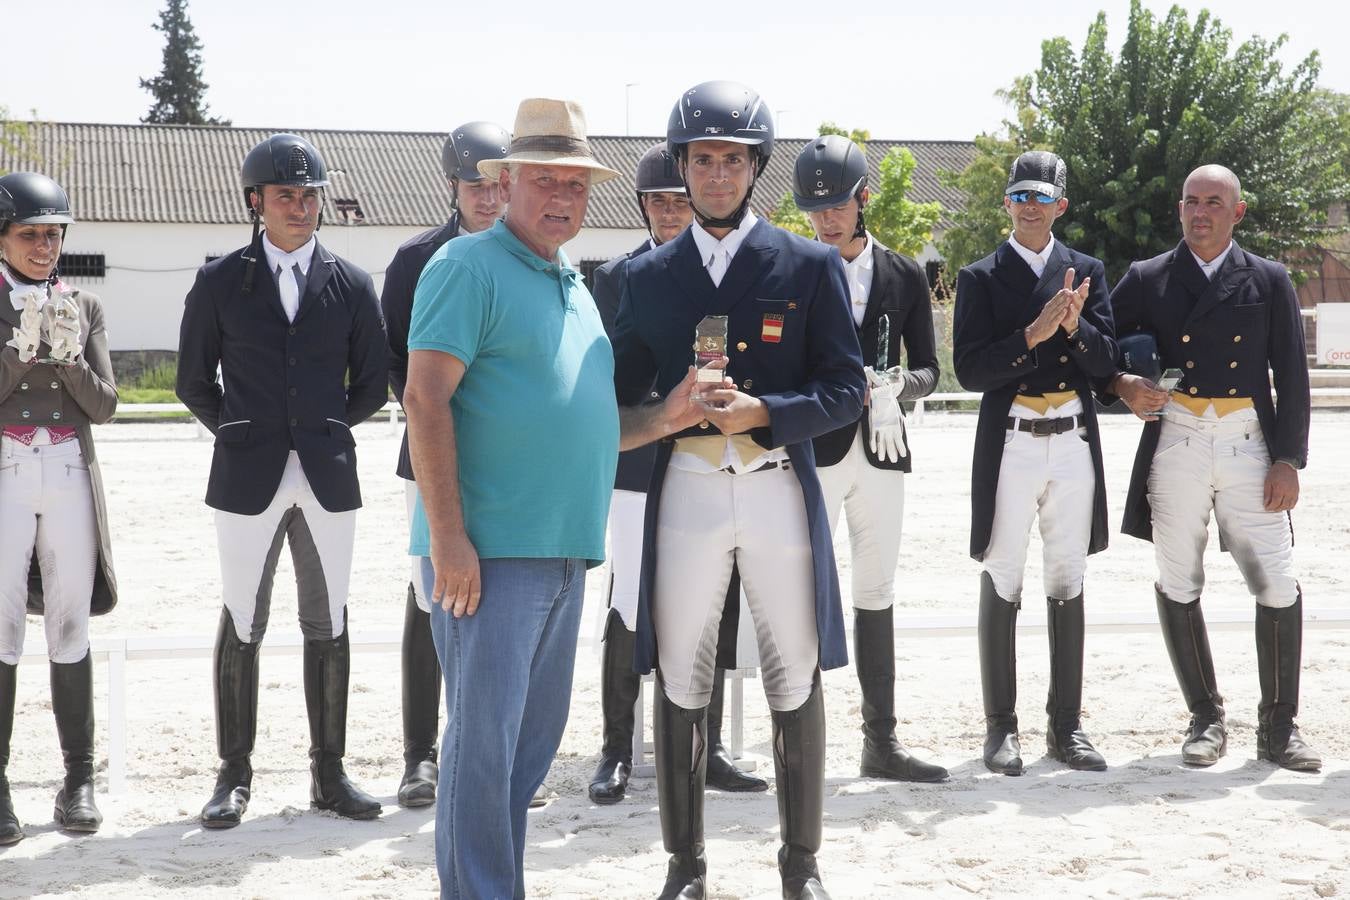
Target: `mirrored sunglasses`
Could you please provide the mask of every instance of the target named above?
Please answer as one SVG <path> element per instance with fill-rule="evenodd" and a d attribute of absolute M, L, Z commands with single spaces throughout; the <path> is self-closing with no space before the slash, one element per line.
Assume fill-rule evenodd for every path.
<path fill-rule="evenodd" d="M 1029 202 L 1033 197 L 1037 203 L 1043 205 L 1049 205 L 1056 202 L 1056 198 L 1034 191 L 1017 191 L 1006 195 L 1012 203 L 1020 204 Z"/>

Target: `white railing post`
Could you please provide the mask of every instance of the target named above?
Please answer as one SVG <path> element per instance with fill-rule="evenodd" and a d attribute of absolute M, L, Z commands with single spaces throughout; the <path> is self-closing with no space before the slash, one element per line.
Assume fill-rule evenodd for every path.
<path fill-rule="evenodd" d="M 127 708 L 126 699 L 126 640 L 120 639 L 107 649 L 108 671 L 108 782 L 110 794 L 120 794 L 126 791 Z"/>

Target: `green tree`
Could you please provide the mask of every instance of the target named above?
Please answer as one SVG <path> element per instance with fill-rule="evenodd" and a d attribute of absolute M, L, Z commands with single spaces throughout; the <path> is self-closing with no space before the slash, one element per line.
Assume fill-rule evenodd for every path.
<path fill-rule="evenodd" d="M 795 204 L 792 193 L 788 191 L 782 196 L 776 208 L 770 213 L 769 218 L 772 223 L 791 232 L 807 238 L 814 238 L 814 231 L 807 216 Z"/>
<path fill-rule="evenodd" d="M 1287 38 L 1252 38 L 1233 48 L 1230 31 L 1203 9 L 1194 19 L 1175 5 L 1162 20 L 1133 0 L 1125 40 L 1118 57 L 1109 50 L 1105 14 L 1099 14 L 1077 54 L 1064 36 L 1044 41 L 1040 68 L 1000 94 L 1015 110 L 1001 134 L 980 136 L 972 166 L 947 181 L 965 191 L 968 201 L 939 246 L 954 269 L 990 252 L 1009 229 L 1000 205 L 1008 167 L 1015 154 L 1029 148 L 1053 149 L 1068 163 L 1070 207 L 1057 229 L 1068 243 L 1105 261 L 1110 278 L 1119 278 L 1130 261 L 1170 249 L 1180 237 L 1176 206 L 1185 175 L 1198 165 L 1217 161 L 1240 176 L 1250 211 L 1238 234 L 1243 245 L 1260 254 L 1295 262 L 1326 235 L 1326 210 L 1350 196 L 1337 119 L 1315 89 L 1320 63 L 1315 51 L 1287 72 L 1277 57 Z"/>
<path fill-rule="evenodd" d="M 932 238 L 932 231 L 943 213 L 938 202 L 918 203 L 908 199 L 906 195 L 912 186 L 916 160 L 907 148 L 897 147 L 890 150 L 879 164 L 880 182 L 872 187 L 870 200 L 866 210 L 866 220 L 869 230 L 882 243 L 908 255 L 917 255 Z M 774 224 L 806 237 L 814 237 L 814 232 L 806 215 L 799 210 L 789 192 L 784 194 L 769 218 Z M 822 122 L 818 134 L 823 135 L 832 134 L 848 137 L 866 153 L 871 133 L 864 129 L 845 130 L 834 122 Z"/>
<path fill-rule="evenodd" d="M 42 156 L 37 145 L 37 136 L 40 125 L 36 111 L 32 112 L 31 121 L 19 121 L 10 119 L 8 107 L 0 106 L 0 176 L 11 171 L 37 170 L 41 168 Z"/>
<path fill-rule="evenodd" d="M 187 14 L 187 0 L 168 0 L 154 28 L 165 36 L 161 73 L 153 78 L 139 80 L 140 87 L 152 93 L 154 102 L 142 122 L 153 124 L 230 125 L 229 121 L 208 115 L 209 108 L 204 99 L 207 87 L 202 75 L 201 43 Z"/>
<path fill-rule="evenodd" d="M 942 216 L 942 205 L 936 201 L 922 203 L 908 199 L 907 195 L 912 186 L 913 174 L 917 164 L 914 155 L 907 147 L 894 147 L 882 159 L 879 164 L 880 178 L 866 209 L 866 223 L 873 235 L 884 244 L 905 255 L 917 256 L 932 239 L 933 230 Z"/>

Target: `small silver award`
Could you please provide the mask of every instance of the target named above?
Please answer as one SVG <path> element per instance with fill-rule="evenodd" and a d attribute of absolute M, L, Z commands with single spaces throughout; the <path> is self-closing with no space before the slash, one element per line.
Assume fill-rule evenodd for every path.
<path fill-rule="evenodd" d="M 727 346 L 728 320 L 727 316 L 709 316 L 703 318 L 697 326 L 694 347 L 695 352 L 696 380 L 701 383 L 720 383 L 723 377 L 723 369 L 713 368 L 708 364 L 721 360 L 726 354 Z"/>

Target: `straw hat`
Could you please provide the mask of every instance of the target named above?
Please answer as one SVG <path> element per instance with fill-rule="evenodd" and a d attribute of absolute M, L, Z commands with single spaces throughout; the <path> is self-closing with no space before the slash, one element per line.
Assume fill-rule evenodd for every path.
<path fill-rule="evenodd" d="M 506 158 L 480 160 L 477 170 L 487 178 L 496 179 L 503 168 L 512 163 L 581 167 L 591 170 L 591 185 L 616 177 L 620 173 L 596 161 L 587 142 L 585 116 L 577 102 L 545 98 L 532 98 L 521 101 L 518 109 L 509 154 Z"/>

